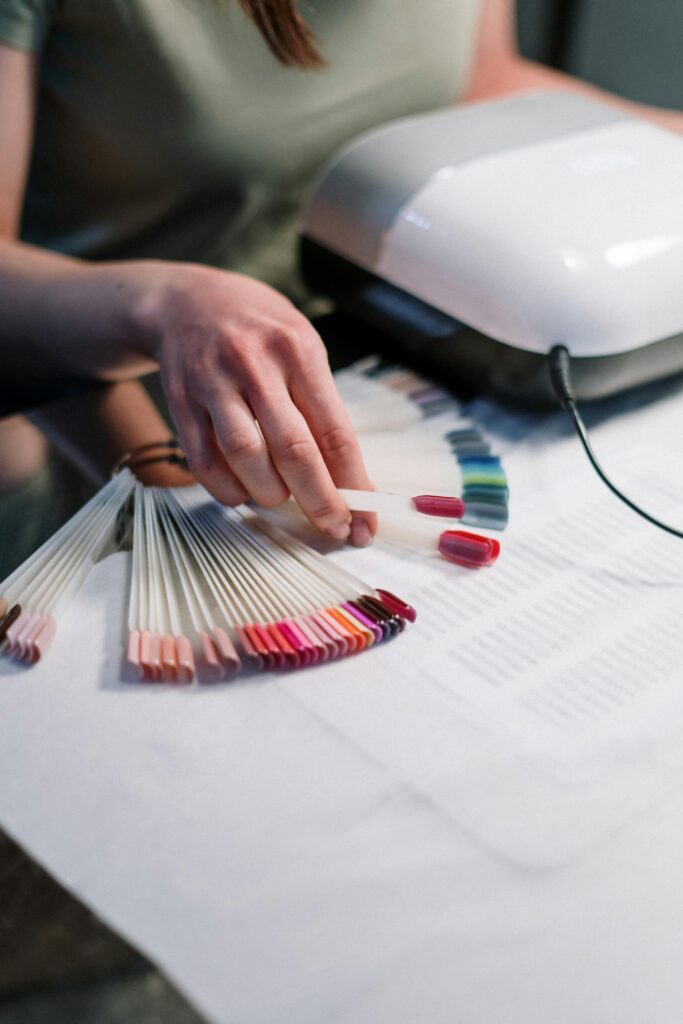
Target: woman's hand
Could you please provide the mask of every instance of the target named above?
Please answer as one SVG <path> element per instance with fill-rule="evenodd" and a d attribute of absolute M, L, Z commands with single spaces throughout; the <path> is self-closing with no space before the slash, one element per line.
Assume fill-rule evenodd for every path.
<path fill-rule="evenodd" d="M 193 474 L 217 500 L 232 506 L 250 498 L 267 507 L 277 506 L 292 494 L 312 523 L 335 539 L 347 539 L 360 546 L 368 543 L 374 530 L 374 517 L 352 516 L 335 488 L 370 489 L 357 440 L 331 374 L 324 345 L 311 325 L 285 297 L 262 283 L 239 274 L 192 266 L 174 267 L 165 283 L 149 296 L 146 317 L 153 320 L 154 347 L 170 409 Z"/>

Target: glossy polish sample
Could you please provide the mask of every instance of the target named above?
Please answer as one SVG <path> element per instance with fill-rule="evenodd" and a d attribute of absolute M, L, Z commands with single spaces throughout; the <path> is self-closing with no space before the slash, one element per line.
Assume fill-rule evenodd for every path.
<path fill-rule="evenodd" d="M 384 632 L 379 624 L 371 618 L 354 602 L 345 602 L 342 607 L 358 622 L 372 633 L 374 638 L 374 642 L 381 643 L 385 638 Z"/>
<path fill-rule="evenodd" d="M 222 681 L 233 678 L 243 666 L 255 672 L 303 668 L 359 652 L 397 636 L 415 616 L 414 609 L 388 592 L 375 591 L 308 614 L 272 622 L 254 622 L 232 627 L 237 647 L 228 632 L 218 627 L 198 634 L 200 679 L 207 681 Z M 141 680 L 149 682 L 190 682 L 196 676 L 191 642 L 184 636 L 159 635 L 150 631 L 130 630 L 126 658 Z M 19 610 L 10 629 L 14 645 L 25 660 L 40 656 L 39 645 L 30 646 L 53 624 L 49 618 Z"/>
<path fill-rule="evenodd" d="M 376 593 L 380 596 L 381 602 L 393 612 L 398 615 L 406 621 L 412 623 L 416 622 L 417 614 L 414 608 L 392 593 L 384 589 L 376 588 Z"/>
<path fill-rule="evenodd" d="M 465 567 L 478 568 L 488 566 L 494 563 L 500 553 L 500 544 L 497 540 L 466 531 L 446 531 L 441 534 L 438 544 L 438 551 L 444 557 Z"/>
<path fill-rule="evenodd" d="M 412 502 L 417 512 L 425 515 L 437 517 L 461 519 L 465 512 L 465 503 L 461 498 L 430 495 L 420 495 L 412 498 Z"/>
<path fill-rule="evenodd" d="M 465 511 L 465 504 L 461 497 L 430 495 L 419 495 L 412 497 L 391 493 L 340 489 L 339 493 L 351 510 L 372 512 L 388 515 L 411 515 L 417 512 L 422 515 L 454 519 L 461 519 Z"/>

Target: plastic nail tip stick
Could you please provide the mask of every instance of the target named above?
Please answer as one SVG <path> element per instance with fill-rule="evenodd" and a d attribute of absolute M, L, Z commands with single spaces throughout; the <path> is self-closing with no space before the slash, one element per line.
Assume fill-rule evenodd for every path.
<path fill-rule="evenodd" d="M 340 489 L 339 494 L 351 510 L 358 511 L 374 512 L 386 515 L 411 515 L 417 513 L 421 515 L 453 519 L 461 519 L 465 511 L 465 504 L 461 497 L 430 495 L 419 495 L 411 497 L 390 493 L 374 491 L 363 491 Z"/>

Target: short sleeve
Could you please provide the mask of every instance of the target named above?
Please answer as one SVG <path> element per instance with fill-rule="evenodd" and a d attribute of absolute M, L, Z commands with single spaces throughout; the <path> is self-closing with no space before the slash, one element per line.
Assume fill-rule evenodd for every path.
<path fill-rule="evenodd" d="M 34 53 L 41 51 L 58 0 L 0 0 L 0 42 Z"/>

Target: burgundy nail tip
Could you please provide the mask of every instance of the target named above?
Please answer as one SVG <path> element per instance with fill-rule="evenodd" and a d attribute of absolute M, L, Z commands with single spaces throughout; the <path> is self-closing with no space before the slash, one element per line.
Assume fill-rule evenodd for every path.
<path fill-rule="evenodd" d="M 417 613 L 415 609 L 392 593 L 384 589 L 376 588 L 376 592 L 380 597 L 383 604 L 396 614 L 405 620 L 414 623 L 417 617 Z"/>
<path fill-rule="evenodd" d="M 461 519 L 465 512 L 465 503 L 461 498 L 432 495 L 421 495 L 411 498 L 416 511 L 425 515 L 437 517 Z"/>

